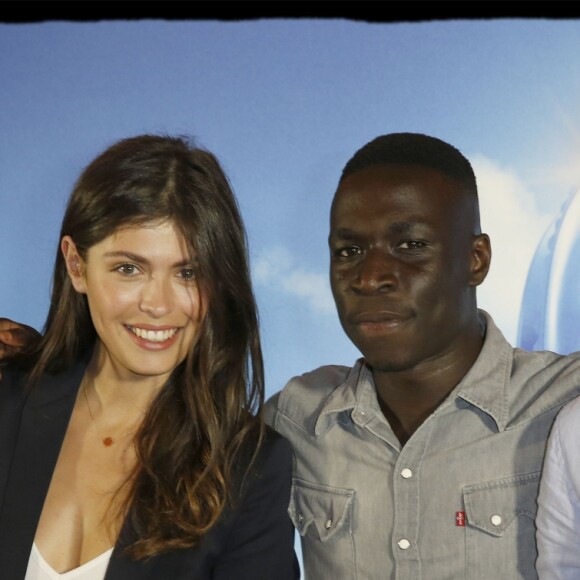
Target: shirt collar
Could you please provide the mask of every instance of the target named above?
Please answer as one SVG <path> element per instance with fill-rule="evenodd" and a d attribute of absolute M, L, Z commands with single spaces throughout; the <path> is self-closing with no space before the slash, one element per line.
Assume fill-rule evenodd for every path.
<path fill-rule="evenodd" d="M 347 375 L 343 383 L 333 390 L 322 406 L 316 419 L 314 432 L 316 437 L 320 436 L 330 428 L 335 422 L 339 421 L 339 415 L 345 412 L 352 412 L 356 407 L 364 408 L 364 402 L 368 395 L 365 391 L 370 390 L 372 395 L 376 397 L 374 393 L 374 385 L 372 379 L 372 374 L 366 365 L 363 358 L 360 358 L 350 370 Z"/>
<path fill-rule="evenodd" d="M 480 315 L 487 326 L 484 343 L 479 355 L 473 365 L 450 395 L 447 400 L 453 400 L 455 396 L 460 397 L 489 415 L 495 422 L 500 432 L 506 428 L 509 418 L 509 385 L 512 373 L 513 355 L 513 349 L 486 311 L 480 310 Z"/>
<path fill-rule="evenodd" d="M 509 413 L 508 388 L 512 368 L 513 354 L 512 348 L 487 312 L 479 310 L 481 320 L 486 329 L 483 347 L 475 362 L 460 382 L 451 392 L 439 409 L 459 397 L 488 414 L 495 422 L 499 430 L 503 431 L 507 425 Z M 349 412 L 356 417 L 356 423 L 362 426 L 372 419 L 373 413 L 368 411 L 378 408 L 372 374 L 362 358 L 356 361 L 343 383 L 334 389 L 321 408 L 315 424 L 315 436 L 319 437 L 338 421 L 342 413 Z"/>

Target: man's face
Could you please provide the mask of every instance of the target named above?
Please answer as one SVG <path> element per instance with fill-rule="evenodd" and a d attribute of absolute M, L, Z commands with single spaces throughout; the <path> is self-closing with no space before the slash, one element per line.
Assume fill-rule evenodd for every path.
<path fill-rule="evenodd" d="M 414 165 L 376 165 L 352 174 L 343 180 L 338 189 L 333 203 L 329 241 L 331 256 L 331 284 L 341 323 L 346 333 L 375 371 L 386 372 L 410 370 L 430 361 L 450 362 L 461 353 L 468 326 L 472 328 L 476 308 L 474 287 L 484 280 L 490 262 L 488 237 L 478 234 L 477 202 L 474 195 L 465 192 L 462 184 L 438 171 Z"/>

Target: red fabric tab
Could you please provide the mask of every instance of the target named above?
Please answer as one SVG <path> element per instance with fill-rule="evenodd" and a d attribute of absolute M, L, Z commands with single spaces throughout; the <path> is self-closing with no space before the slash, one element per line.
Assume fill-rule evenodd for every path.
<path fill-rule="evenodd" d="M 466 523 L 465 511 L 458 511 L 455 516 L 456 522 L 456 526 L 461 527 L 465 527 Z"/>

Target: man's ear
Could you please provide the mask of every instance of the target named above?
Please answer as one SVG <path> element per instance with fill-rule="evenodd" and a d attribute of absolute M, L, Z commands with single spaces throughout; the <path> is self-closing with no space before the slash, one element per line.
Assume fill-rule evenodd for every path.
<path fill-rule="evenodd" d="M 485 279 L 489 270 L 491 259 L 491 245 L 489 236 L 483 233 L 478 235 L 474 236 L 472 244 L 471 255 L 471 265 L 469 281 L 469 285 L 474 287 L 480 285 Z"/>
<path fill-rule="evenodd" d="M 76 291 L 83 294 L 86 293 L 85 264 L 77 249 L 75 244 L 71 237 L 67 235 L 61 239 L 61 250 L 63 254 L 69 276 L 73 286 Z"/>

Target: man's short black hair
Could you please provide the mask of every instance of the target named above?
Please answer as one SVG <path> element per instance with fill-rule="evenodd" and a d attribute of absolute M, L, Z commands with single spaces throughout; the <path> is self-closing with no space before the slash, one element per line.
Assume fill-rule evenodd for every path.
<path fill-rule="evenodd" d="M 468 190 L 477 195 L 477 186 L 474 171 L 469 161 L 458 149 L 442 140 L 425 134 L 404 132 L 405 133 L 392 133 L 376 137 L 358 150 L 346 164 L 341 174 L 340 181 L 354 173 L 374 165 L 403 164 L 414 164 L 434 169 L 465 184 Z"/>

